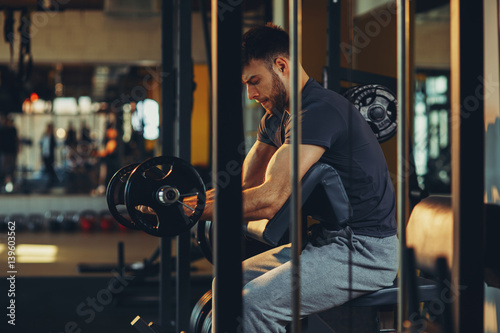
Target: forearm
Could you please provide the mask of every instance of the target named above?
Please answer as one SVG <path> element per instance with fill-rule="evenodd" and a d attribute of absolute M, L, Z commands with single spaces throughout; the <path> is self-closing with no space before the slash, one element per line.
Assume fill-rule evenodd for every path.
<path fill-rule="evenodd" d="M 262 185 L 248 189 L 243 190 L 242 197 L 243 221 L 249 221 L 267 218 L 272 218 L 278 209 L 283 205 L 286 200 L 288 191 L 285 188 L 278 191 L 271 189 L 268 184 L 262 184 Z M 215 191 L 213 189 L 206 192 L 206 199 L 204 211 L 200 219 L 203 220 L 213 220 Z M 189 197 L 184 200 L 184 202 L 192 207 L 196 206 L 197 197 Z"/>
<path fill-rule="evenodd" d="M 263 219 L 271 219 L 285 202 L 289 195 L 289 188 L 285 187 L 279 189 L 271 188 L 270 184 L 264 184 L 243 191 L 243 219 L 245 222 Z"/>

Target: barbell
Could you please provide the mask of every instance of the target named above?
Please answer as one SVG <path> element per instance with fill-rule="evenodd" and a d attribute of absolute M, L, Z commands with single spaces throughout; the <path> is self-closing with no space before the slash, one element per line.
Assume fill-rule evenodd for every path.
<path fill-rule="evenodd" d="M 106 193 L 106 197 L 109 210 L 117 222 L 129 228 L 141 230 L 153 236 L 162 237 L 176 236 L 188 230 L 196 224 L 203 212 L 206 200 L 205 185 L 196 170 L 187 162 L 179 158 L 167 156 L 159 156 L 147 160 L 140 164 L 132 164 L 124 167 L 116 172 L 109 182 Z M 182 201 L 188 197 L 195 197 L 196 204 L 193 208 Z M 119 209 L 119 205 L 125 205 L 126 213 Z"/>
<path fill-rule="evenodd" d="M 159 156 L 147 160 L 142 163 L 136 163 L 125 166 L 116 172 L 109 182 L 106 193 L 106 198 L 109 210 L 118 223 L 128 228 L 144 231 L 149 234 L 157 237 L 174 236 L 178 235 L 194 226 L 202 215 L 206 201 L 206 189 L 201 177 L 191 164 L 179 158 L 168 156 Z M 391 138 L 397 132 L 397 101 L 393 93 L 386 87 L 374 84 L 353 87 L 347 90 L 344 95 L 359 111 L 372 129 L 379 142 L 384 142 Z M 211 222 L 206 222 L 198 226 L 198 242 L 205 256 L 211 254 Z M 182 202 L 187 197 L 195 197 L 196 205 L 192 206 Z"/>

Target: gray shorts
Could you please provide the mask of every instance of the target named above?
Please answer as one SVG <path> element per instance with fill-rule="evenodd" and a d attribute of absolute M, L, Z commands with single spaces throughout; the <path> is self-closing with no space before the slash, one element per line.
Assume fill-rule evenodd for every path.
<path fill-rule="evenodd" d="M 349 227 L 338 231 L 329 231 L 322 228 L 306 246 L 301 255 L 301 315 L 305 316 L 338 306 L 356 297 L 392 285 L 398 271 L 398 240 L 396 236 L 381 238 L 354 235 Z M 285 326 L 292 320 L 291 305 L 291 245 L 287 244 L 270 250 L 243 261 L 243 322 L 244 332 L 285 332 Z"/>

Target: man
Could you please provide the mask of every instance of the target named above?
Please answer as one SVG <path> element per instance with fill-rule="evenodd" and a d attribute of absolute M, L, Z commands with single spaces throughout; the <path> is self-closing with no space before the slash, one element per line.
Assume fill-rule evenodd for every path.
<path fill-rule="evenodd" d="M 301 314 L 305 316 L 340 305 L 355 297 L 392 285 L 397 272 L 397 246 L 394 191 L 382 151 L 371 129 L 361 115 L 345 98 L 334 92 L 325 89 L 307 75 L 301 67 L 302 111 L 302 141 L 300 147 L 299 177 L 302 177 L 313 164 L 319 161 L 332 165 L 340 175 L 353 209 L 353 214 L 348 227 L 340 229 L 324 224 L 301 252 Z M 289 39 L 286 32 L 272 24 L 253 28 L 244 34 L 242 46 L 243 58 L 242 82 L 246 85 L 248 98 L 259 102 L 266 111 L 259 125 L 257 140 L 245 159 L 243 169 L 243 214 L 246 221 L 272 218 L 291 194 L 290 173 L 290 129 L 289 98 L 290 83 Z M 291 299 L 291 245 L 287 244 L 243 261 L 243 323 L 245 332 L 285 332 L 285 326 L 292 320 Z M 202 218 L 211 220 L 213 211 L 212 198 L 213 192 L 209 191 L 209 199 Z"/>

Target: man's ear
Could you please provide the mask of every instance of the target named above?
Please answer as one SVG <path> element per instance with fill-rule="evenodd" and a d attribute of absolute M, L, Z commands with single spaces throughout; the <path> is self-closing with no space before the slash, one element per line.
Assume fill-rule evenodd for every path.
<path fill-rule="evenodd" d="M 283 74 L 287 73 L 289 69 L 288 62 L 286 58 L 282 57 L 277 57 L 274 62 L 274 66 L 275 65 L 277 70 Z"/>

